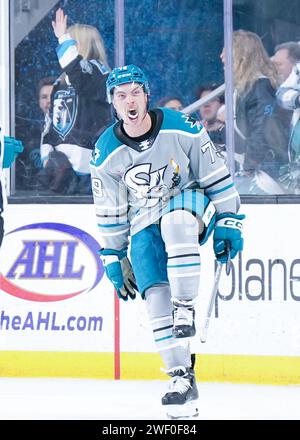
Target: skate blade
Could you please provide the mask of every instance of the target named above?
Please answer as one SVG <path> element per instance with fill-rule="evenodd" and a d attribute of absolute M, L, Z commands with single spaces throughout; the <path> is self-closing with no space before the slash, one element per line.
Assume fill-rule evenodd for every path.
<path fill-rule="evenodd" d="M 195 400 L 187 402 L 183 405 L 166 405 L 165 407 L 167 411 L 166 414 L 167 418 L 172 420 L 188 418 L 194 418 L 198 416 L 199 415 L 198 406 L 198 402 Z"/>

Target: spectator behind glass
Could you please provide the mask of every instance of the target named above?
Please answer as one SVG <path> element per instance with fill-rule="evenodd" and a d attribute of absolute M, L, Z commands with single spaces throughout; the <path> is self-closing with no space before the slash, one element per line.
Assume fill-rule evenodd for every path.
<path fill-rule="evenodd" d="M 280 165 L 287 162 L 287 147 L 288 139 L 284 131 L 283 125 L 278 113 L 275 95 L 278 79 L 276 68 L 268 56 L 259 37 L 254 33 L 242 30 L 233 32 L 233 48 L 234 92 L 235 151 L 241 155 L 243 159 L 240 166 L 237 183 L 242 193 L 269 194 L 282 194 L 283 190 L 277 182 Z M 221 55 L 221 61 L 225 63 L 225 53 L 224 48 Z"/>
<path fill-rule="evenodd" d="M 200 118 L 201 122 L 204 126 L 208 132 L 210 137 L 217 149 L 221 155 L 225 150 L 226 138 L 226 134 L 224 118 L 225 107 L 224 106 L 224 95 L 221 95 L 203 105 L 199 107 L 200 114 Z M 203 98 L 208 95 L 213 91 L 220 86 L 215 83 L 208 83 L 199 86 L 196 94 L 198 99 Z"/>
<path fill-rule="evenodd" d="M 275 65 L 279 76 L 280 85 L 288 78 L 291 73 L 294 66 L 300 59 L 300 44 L 293 42 L 287 42 L 280 44 L 275 47 L 275 53 L 271 59 Z M 293 111 L 289 108 L 282 106 L 278 100 L 280 108 L 280 117 L 284 124 L 285 131 L 289 138 L 294 125 L 292 118 L 293 118 Z"/>
<path fill-rule="evenodd" d="M 41 131 L 42 133 L 50 127 L 51 123 L 50 111 L 51 107 L 51 98 L 56 78 L 51 76 L 43 78 L 39 81 L 38 88 L 38 101 L 39 107 L 43 114 L 43 121 L 41 125 Z"/>
<path fill-rule="evenodd" d="M 43 114 L 44 118 L 42 129 L 44 132 L 46 128 L 50 126 L 51 122 L 50 114 L 51 102 L 51 98 L 54 86 L 55 81 L 56 83 L 56 78 L 54 77 L 45 77 L 40 80 L 38 86 L 38 99 L 39 107 Z"/>
<path fill-rule="evenodd" d="M 285 166 L 281 167 L 280 174 L 280 180 L 282 184 L 289 193 L 296 194 L 300 194 L 300 62 L 294 66 L 290 75 L 279 88 L 277 92 L 277 99 L 280 105 L 285 109 L 292 110 L 293 112 L 291 133 L 288 152 L 289 156 L 289 163 Z"/>
<path fill-rule="evenodd" d="M 300 59 L 300 44 L 296 42 L 286 42 L 281 44 L 280 44 L 275 47 L 275 52 L 272 58 L 271 58 L 275 65 L 277 69 L 279 76 L 280 83 L 284 82 L 288 77 L 291 73 L 294 66 Z"/>
<path fill-rule="evenodd" d="M 16 160 L 16 183 L 17 189 L 28 190 L 28 189 L 32 190 L 37 189 L 37 175 L 42 168 L 40 153 L 41 135 L 47 122 L 49 119 L 49 111 L 51 100 L 51 94 L 56 77 L 45 77 L 39 81 L 37 89 L 37 103 L 41 111 L 39 119 L 31 120 L 29 124 L 24 124 L 27 119 L 20 118 L 19 110 L 16 118 L 17 122 L 16 127 L 16 132 L 24 144 L 25 147 L 23 151 Z M 23 119 L 23 123 L 20 126 L 20 119 Z"/>
<path fill-rule="evenodd" d="M 51 102 L 51 96 L 53 89 L 55 78 L 53 77 L 45 77 L 47 78 L 43 78 L 39 81 L 38 88 L 38 100 L 39 106 L 44 115 L 50 114 L 49 113 Z"/>
<path fill-rule="evenodd" d="M 183 104 L 181 100 L 181 99 L 176 96 L 168 96 L 161 98 L 157 103 L 157 107 L 164 107 L 172 109 L 177 111 L 181 111 L 183 108 Z"/>
<path fill-rule="evenodd" d="M 59 43 L 57 50 L 58 59 L 63 72 L 54 85 L 50 110 L 51 122 L 50 126 L 46 128 L 42 138 L 41 153 L 42 162 L 44 167 L 39 176 L 39 181 L 43 188 L 60 194 L 91 194 L 91 188 L 89 164 L 93 147 L 93 141 L 102 128 L 111 122 L 111 114 L 110 107 L 106 100 L 106 90 L 105 85 L 109 69 L 104 46 L 101 36 L 95 27 L 81 24 L 75 24 L 67 29 L 67 18 L 62 9 L 58 9 L 52 26 Z"/>

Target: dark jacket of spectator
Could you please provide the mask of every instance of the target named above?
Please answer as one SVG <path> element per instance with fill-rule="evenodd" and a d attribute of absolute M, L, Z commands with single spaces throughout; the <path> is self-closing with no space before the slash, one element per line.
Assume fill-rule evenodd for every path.
<path fill-rule="evenodd" d="M 288 126 L 284 124 L 280 109 L 276 101 L 275 95 L 276 91 L 272 86 L 268 78 L 264 77 L 258 79 L 246 93 L 236 97 L 235 116 L 235 151 L 240 154 L 245 154 L 243 167 L 245 171 L 250 170 L 261 169 L 276 178 L 280 165 L 286 163 L 288 159 L 287 151 L 288 139 Z"/>

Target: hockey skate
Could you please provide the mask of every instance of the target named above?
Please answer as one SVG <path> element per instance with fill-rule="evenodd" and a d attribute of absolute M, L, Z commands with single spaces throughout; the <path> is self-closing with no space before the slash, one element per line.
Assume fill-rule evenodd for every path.
<path fill-rule="evenodd" d="M 196 333 L 195 323 L 195 319 L 194 300 L 180 300 L 174 299 L 173 302 L 174 309 L 173 310 L 173 328 L 172 333 L 175 338 L 185 338 L 194 336 Z"/>
<path fill-rule="evenodd" d="M 194 417 L 198 416 L 198 392 L 195 377 L 194 369 L 178 366 L 165 371 L 171 378 L 168 391 L 162 398 L 162 404 L 166 410 L 166 414 L 169 419 L 180 419 Z"/>

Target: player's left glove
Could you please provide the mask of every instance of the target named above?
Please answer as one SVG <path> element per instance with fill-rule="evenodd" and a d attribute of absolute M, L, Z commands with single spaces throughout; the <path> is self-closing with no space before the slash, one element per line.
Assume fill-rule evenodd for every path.
<path fill-rule="evenodd" d="M 228 253 L 229 251 L 230 258 L 233 259 L 237 254 L 239 252 L 243 250 L 242 226 L 242 221 L 246 216 L 242 214 L 224 213 L 217 216 L 216 220 L 215 229 L 213 237 L 213 246 L 215 254 L 217 261 L 223 263 L 227 263 Z"/>
<path fill-rule="evenodd" d="M 3 168 L 10 168 L 16 158 L 18 154 L 22 152 L 24 148 L 22 142 L 14 138 L 15 137 L 4 136 L 4 142 L 3 163 Z"/>
<path fill-rule="evenodd" d="M 134 300 L 138 291 L 136 283 L 131 264 L 127 257 L 127 250 L 123 250 L 119 251 L 111 249 L 102 249 L 100 252 L 106 275 L 113 284 L 116 290 L 118 297 L 126 301 L 127 301 L 129 297 Z"/>

